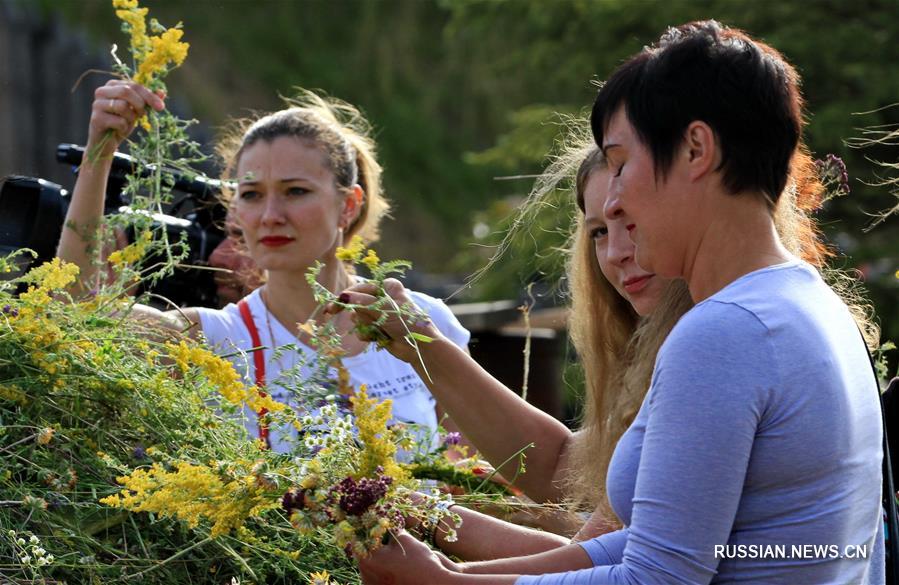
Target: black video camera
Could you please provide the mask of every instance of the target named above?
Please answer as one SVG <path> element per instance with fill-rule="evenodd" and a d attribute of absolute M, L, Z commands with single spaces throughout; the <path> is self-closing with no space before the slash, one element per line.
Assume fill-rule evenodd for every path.
<path fill-rule="evenodd" d="M 169 241 L 178 242 L 185 234 L 190 253 L 173 275 L 162 280 L 143 292 L 151 292 L 182 306 L 217 306 L 216 289 L 211 270 L 191 269 L 192 265 L 206 266 L 210 254 L 222 240 L 225 209 L 218 201 L 221 182 L 198 177 L 188 177 L 173 171 L 175 180 L 173 190 L 177 197 L 163 215 L 154 216 L 155 222 L 167 231 Z M 5 255 L 21 248 L 33 249 L 38 256 L 22 270 L 52 259 L 55 255 L 70 200 L 70 193 L 59 185 L 39 178 L 12 175 L 0 180 L 0 254 Z M 128 155 L 115 153 L 104 205 L 104 214 L 127 211 L 127 203 L 122 196 L 125 177 L 136 170 L 146 174 L 153 171 L 141 167 Z M 56 161 L 72 165 L 75 173 L 84 155 L 84 148 L 73 144 L 60 144 L 57 148 Z M 134 233 L 128 233 L 129 241 L 133 241 Z"/>

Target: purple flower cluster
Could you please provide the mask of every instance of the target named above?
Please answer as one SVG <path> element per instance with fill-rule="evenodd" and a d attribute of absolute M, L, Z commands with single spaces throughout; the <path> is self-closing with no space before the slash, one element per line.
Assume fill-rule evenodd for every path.
<path fill-rule="evenodd" d="M 7 304 L 2 309 L 3 314 L 9 315 L 9 316 L 13 317 L 17 317 L 18 315 L 18 310 L 14 308 Z"/>
<path fill-rule="evenodd" d="M 345 478 L 338 484 L 332 488 L 332 497 L 339 497 L 339 508 L 347 514 L 358 516 L 364 513 L 384 496 L 392 482 L 392 477 L 381 475 L 375 479 L 367 478 L 362 478 L 357 481 L 350 477 Z"/>
<path fill-rule="evenodd" d="M 836 183 L 836 192 L 839 194 L 847 194 L 850 192 L 849 179 L 844 161 L 839 157 L 831 153 L 826 156 L 823 160 L 820 159 L 815 161 L 819 176 L 822 182 L 827 186 Z"/>
<path fill-rule="evenodd" d="M 444 447 L 448 447 L 453 446 L 460 444 L 461 440 L 461 434 L 458 432 L 450 432 L 446 434 L 443 440 Z"/>

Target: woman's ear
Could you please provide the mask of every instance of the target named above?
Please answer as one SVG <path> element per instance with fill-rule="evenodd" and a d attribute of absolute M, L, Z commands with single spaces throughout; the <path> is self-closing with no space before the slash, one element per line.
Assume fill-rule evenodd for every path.
<path fill-rule="evenodd" d="M 343 208 L 341 214 L 341 227 L 345 229 L 349 228 L 356 220 L 359 216 L 363 207 L 365 194 L 360 185 L 355 184 L 347 191 L 344 200 Z"/>
<path fill-rule="evenodd" d="M 697 180 L 717 169 L 720 163 L 720 152 L 716 134 L 708 124 L 702 121 L 693 121 L 688 126 L 685 135 L 685 147 L 688 160 L 688 175 L 691 180 Z"/>

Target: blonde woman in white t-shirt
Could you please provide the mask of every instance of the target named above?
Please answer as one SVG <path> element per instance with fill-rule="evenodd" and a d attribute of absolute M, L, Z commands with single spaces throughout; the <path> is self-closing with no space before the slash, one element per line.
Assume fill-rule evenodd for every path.
<path fill-rule="evenodd" d="M 265 284 L 240 302 L 218 310 L 192 308 L 163 312 L 143 306 L 140 314 L 197 338 L 202 333 L 222 354 L 254 347 L 254 337 L 267 347 L 262 359 L 242 366 L 249 384 L 263 378 L 274 399 L 293 400 L 277 382 L 282 370 L 291 369 L 309 349 L 307 335 L 296 326 L 316 314 L 317 303 L 306 279 L 307 270 L 317 262 L 324 264 L 317 280 L 334 293 L 348 288 L 356 279 L 347 265 L 335 259 L 335 251 L 357 234 L 367 243 L 377 240 L 380 221 L 390 208 L 381 191 L 381 168 L 376 159 L 369 125 L 356 108 L 341 101 L 325 99 L 311 92 L 304 92 L 285 109 L 251 120 L 240 121 L 217 149 L 225 164 L 224 178 L 236 181 L 236 190 L 222 195 L 242 233 L 248 255 L 266 274 Z M 163 110 L 164 97 L 130 81 L 112 80 L 95 91 L 86 152 L 101 149 L 93 161 L 84 161 L 74 189 L 57 255 L 80 266 L 82 276 L 73 293 L 85 293 L 98 276 L 89 254 L 88 243 L 79 234 L 92 233 L 101 221 L 104 195 L 113 153 L 147 109 Z M 395 419 L 436 428 L 439 413 L 427 389 L 411 367 L 350 334 L 341 339 L 352 384 L 367 384 L 373 396 L 393 399 Z M 420 294 L 416 300 L 445 335 L 464 348 L 470 336 L 441 301 Z M 268 438 L 274 450 L 286 450 L 286 436 L 273 428 Z M 276 359 L 271 349 L 287 342 L 296 345 L 300 351 Z M 338 330 L 348 331 L 351 325 L 345 317 L 336 323 Z M 248 431 L 259 432 L 255 419 L 247 416 Z M 102 139 L 109 129 L 115 140 Z"/>

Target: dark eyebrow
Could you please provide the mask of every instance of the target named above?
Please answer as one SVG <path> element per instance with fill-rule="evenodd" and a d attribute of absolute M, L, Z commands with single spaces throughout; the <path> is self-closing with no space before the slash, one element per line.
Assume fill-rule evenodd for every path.
<path fill-rule="evenodd" d="M 287 178 L 278 180 L 279 183 L 302 182 L 312 182 L 311 180 L 306 178 L 300 177 L 293 178 Z M 254 185 L 259 183 L 259 181 L 253 180 L 241 180 L 238 185 Z"/>

